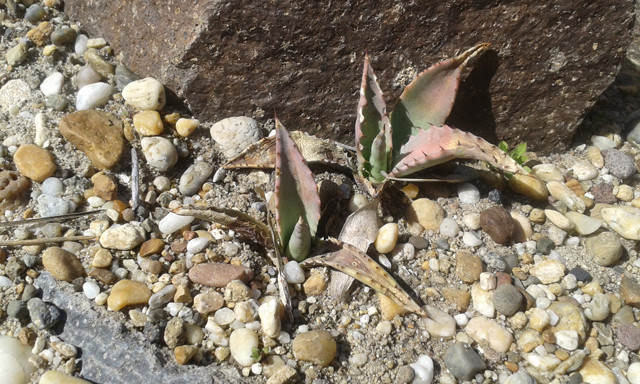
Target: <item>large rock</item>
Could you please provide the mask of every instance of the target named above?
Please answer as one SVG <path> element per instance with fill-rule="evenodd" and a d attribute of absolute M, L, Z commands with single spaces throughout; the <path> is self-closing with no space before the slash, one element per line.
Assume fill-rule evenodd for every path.
<path fill-rule="evenodd" d="M 193 112 L 201 119 L 215 121 L 225 117 L 241 115 L 269 118 L 274 107 L 287 127 L 351 142 L 363 56 L 367 49 L 389 102 L 395 100 L 406 83 L 417 73 L 440 59 L 451 56 L 480 42 L 491 42 L 494 49 L 481 57 L 463 85 L 450 122 L 459 128 L 475 132 L 490 140 L 503 139 L 511 143 L 526 141 L 533 150 L 546 151 L 563 149 L 568 145 L 583 115 L 613 80 L 631 39 L 633 2 L 629 0 L 595 1 L 488 1 L 406 2 L 387 0 L 376 2 L 304 2 L 288 0 L 267 4 L 254 0 L 223 2 L 216 0 L 185 1 L 181 0 L 148 1 L 66 0 L 65 13 L 82 23 L 88 31 L 109 41 L 129 68 L 143 76 L 153 76 L 186 100 Z"/>

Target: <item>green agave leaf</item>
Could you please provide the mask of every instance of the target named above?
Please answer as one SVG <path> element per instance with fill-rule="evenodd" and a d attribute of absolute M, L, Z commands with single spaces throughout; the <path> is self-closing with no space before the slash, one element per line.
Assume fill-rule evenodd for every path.
<path fill-rule="evenodd" d="M 382 181 L 384 178 L 379 171 L 386 172 L 390 167 L 392 145 L 391 128 L 382 92 L 378 84 L 377 79 L 369 61 L 368 55 L 365 55 L 364 65 L 355 128 L 355 134 L 358 165 L 358 173 L 362 176 L 377 181 Z"/>
<path fill-rule="evenodd" d="M 497 168 L 506 172 L 527 174 L 526 170 L 522 167 L 504 151 L 481 138 L 470 133 L 444 125 L 440 127 L 433 125 L 428 129 L 419 131 L 415 136 L 411 136 L 408 142 L 401 147 L 398 162 L 388 176 L 398 178 L 447 161 L 458 158 L 463 159 L 472 159 L 485 161 Z"/>
<path fill-rule="evenodd" d="M 295 227 L 300 217 L 308 227 L 312 239 L 314 239 L 321 214 L 321 204 L 315 180 L 304 159 L 293 140 L 280 121 L 276 117 L 276 153 L 275 176 L 275 187 L 276 221 L 282 246 L 286 249 Z"/>
<path fill-rule="evenodd" d="M 416 133 L 420 129 L 429 129 L 431 125 L 442 126 L 450 113 L 457 93 L 462 71 L 467 64 L 481 52 L 487 49 L 490 44 L 484 43 L 477 45 L 457 56 L 435 64 L 421 73 L 406 87 L 391 114 L 391 123 L 393 130 L 394 158 L 400 151 L 400 147 L 408 141 L 411 135 Z"/>

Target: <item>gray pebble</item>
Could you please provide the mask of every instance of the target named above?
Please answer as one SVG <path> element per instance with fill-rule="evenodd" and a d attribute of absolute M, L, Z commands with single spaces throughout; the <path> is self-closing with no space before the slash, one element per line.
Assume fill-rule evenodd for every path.
<path fill-rule="evenodd" d="M 169 348 L 173 349 L 177 346 L 184 344 L 185 340 L 185 325 L 183 320 L 179 317 L 175 317 L 167 323 L 164 334 L 164 340 L 166 344 Z"/>
<path fill-rule="evenodd" d="M 173 285 L 167 285 L 157 292 L 153 294 L 150 298 L 148 302 L 151 309 L 161 308 L 161 307 L 170 302 L 173 298 L 176 292 L 177 288 Z"/>
<path fill-rule="evenodd" d="M 14 257 L 9 259 L 5 267 L 5 272 L 8 277 L 13 280 L 22 275 L 26 271 L 26 267 L 21 260 Z"/>
<path fill-rule="evenodd" d="M 262 202 L 254 202 L 251 204 L 251 208 L 257 211 L 262 212 L 266 212 L 266 204 Z"/>
<path fill-rule="evenodd" d="M 114 78 L 116 82 L 116 86 L 119 91 L 123 90 L 125 86 L 132 82 L 140 79 L 140 77 L 123 65 L 120 64 L 116 66 L 115 74 Z"/>
<path fill-rule="evenodd" d="M 197 161 L 187 169 L 181 177 L 179 183 L 179 191 L 185 195 L 190 196 L 198 192 L 198 191 L 207 178 L 213 173 L 214 168 L 212 165 L 202 161 Z"/>
<path fill-rule="evenodd" d="M 415 373 L 412 367 L 408 365 L 403 365 L 398 368 L 395 380 L 396 383 L 401 384 L 407 384 L 411 383 L 414 379 L 415 375 Z"/>
<path fill-rule="evenodd" d="M 27 308 L 27 303 L 19 300 L 13 300 L 8 303 L 6 311 L 8 316 L 19 319 L 20 320 L 24 320 L 29 318 L 29 312 Z"/>
<path fill-rule="evenodd" d="M 569 384 L 581 384 L 582 382 L 582 376 L 581 374 L 576 372 L 577 373 L 573 373 L 569 378 Z"/>
<path fill-rule="evenodd" d="M 545 236 L 539 239 L 536 244 L 536 251 L 542 254 L 547 255 L 551 252 L 551 250 L 555 249 L 555 244 L 550 238 Z"/>
<path fill-rule="evenodd" d="M 30 23 L 35 25 L 41 21 L 45 20 L 46 16 L 46 12 L 44 8 L 38 4 L 32 4 L 27 10 L 24 18 Z"/>
<path fill-rule="evenodd" d="M 589 255 L 598 264 L 602 266 L 610 266 L 618 262 L 623 255 L 624 251 L 624 248 L 619 238 L 615 233 L 609 232 L 604 232 L 595 236 L 587 238 L 585 241 L 585 246 L 588 257 Z"/>
<path fill-rule="evenodd" d="M 74 44 L 77 36 L 77 32 L 73 29 L 67 26 L 56 29 L 51 35 L 51 42 L 57 46 L 62 46 L 67 45 Z"/>
<path fill-rule="evenodd" d="M 516 287 L 510 284 L 502 284 L 495 289 L 493 299 L 496 310 L 501 313 L 507 316 L 512 316 L 521 308 L 524 298 L 522 294 L 518 291 Z"/>
<path fill-rule="evenodd" d="M 39 296 L 40 292 L 38 288 L 36 288 L 33 284 L 29 284 L 27 285 L 26 285 L 23 291 L 21 298 L 22 301 L 26 302 L 30 300 L 32 298 Z"/>
<path fill-rule="evenodd" d="M 441 237 L 436 240 L 436 245 L 438 249 L 447 250 L 448 250 L 451 248 L 447 239 L 443 237 Z"/>
<path fill-rule="evenodd" d="M 426 238 L 419 236 L 411 236 L 408 241 L 411 244 L 418 250 L 427 249 L 429 246 L 429 242 Z"/>
<path fill-rule="evenodd" d="M 444 356 L 444 363 L 446 368 L 459 380 L 470 380 L 479 372 L 486 369 L 486 365 L 481 356 L 464 342 L 457 342 L 447 349 Z"/>
<path fill-rule="evenodd" d="M 605 163 L 605 165 L 609 170 L 611 174 L 621 179 L 625 179 L 631 177 L 636 173 L 636 169 L 634 160 L 631 156 L 626 153 L 616 149 L 610 149 L 603 152 Z"/>
<path fill-rule="evenodd" d="M 504 259 L 499 254 L 492 252 L 488 252 L 480 257 L 488 268 L 495 271 L 504 271 L 508 270 L 508 266 Z"/>
<path fill-rule="evenodd" d="M 16 66 L 23 63 L 26 60 L 28 52 L 28 47 L 26 43 L 20 42 L 6 52 L 5 57 L 6 62 L 11 66 Z"/>
<path fill-rule="evenodd" d="M 52 328 L 62 318 L 62 311 L 54 305 L 46 303 L 39 298 L 33 298 L 28 301 L 27 306 L 31 320 L 35 327 L 40 330 Z"/>
<path fill-rule="evenodd" d="M 631 131 L 628 133 L 627 138 L 628 141 L 636 143 L 640 143 L 640 121 L 637 121 L 637 122 Z M 631 114 L 634 115 L 640 113 L 640 111 L 636 110 Z"/>
<path fill-rule="evenodd" d="M 65 96 L 61 94 L 55 94 L 57 95 L 53 95 L 46 97 L 45 102 L 45 106 L 52 109 L 57 111 L 61 111 L 65 110 L 68 104 L 67 100 Z"/>

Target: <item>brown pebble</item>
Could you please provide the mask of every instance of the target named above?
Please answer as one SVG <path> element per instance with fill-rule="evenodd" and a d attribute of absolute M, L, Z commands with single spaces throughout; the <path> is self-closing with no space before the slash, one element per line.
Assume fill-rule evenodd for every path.
<path fill-rule="evenodd" d="M 507 361 L 504 363 L 506 368 L 510 370 L 512 372 L 516 372 L 520 369 L 519 368 L 518 364 L 508 361 Z"/>
<path fill-rule="evenodd" d="M 178 285 L 176 292 L 174 296 L 174 302 L 179 303 L 190 303 L 192 302 L 192 298 L 191 294 L 189 290 L 186 286 L 182 285 L 180 285 L 179 287 Z"/>
<path fill-rule="evenodd" d="M 106 285 L 112 285 L 116 280 L 116 275 L 110 271 L 105 269 L 99 268 L 95 268 L 90 271 L 88 275 L 96 279 L 102 283 Z"/>
<path fill-rule="evenodd" d="M 495 273 L 496 281 L 496 287 L 505 284 L 510 284 L 512 283 L 512 279 L 510 275 L 506 273 L 502 272 L 497 272 Z"/>
<path fill-rule="evenodd" d="M 174 355 L 177 363 L 181 365 L 187 364 L 198 352 L 198 347 L 194 345 L 183 345 L 175 348 L 174 351 Z"/>
<path fill-rule="evenodd" d="M 105 174 L 100 172 L 92 176 L 90 180 L 94 183 L 93 190 L 95 195 L 102 198 L 108 201 L 117 199 L 118 190 L 118 186 L 114 176 Z"/>
<path fill-rule="evenodd" d="M 189 270 L 188 277 L 192 282 L 212 287 L 224 287 L 233 280 L 240 280 L 246 283 L 253 277 L 253 272 L 247 267 L 221 263 L 202 263 L 194 266 Z"/>
<path fill-rule="evenodd" d="M 5 170 L 0 172 L 0 209 L 3 210 L 10 209 L 25 203 L 29 198 L 29 190 L 31 183 L 29 179 L 14 171 L 9 171 Z"/>
<path fill-rule="evenodd" d="M 182 239 L 180 240 L 172 242 L 170 246 L 171 251 L 172 251 L 177 254 L 185 252 L 187 246 L 187 242 Z"/>
<path fill-rule="evenodd" d="M 480 224 L 482 229 L 498 244 L 504 244 L 508 242 L 511 237 L 514 230 L 514 225 L 513 220 L 509 212 L 505 208 L 496 206 L 483 211 L 480 216 Z"/>
<path fill-rule="evenodd" d="M 30 179 L 40 183 L 54 174 L 57 168 L 52 154 L 45 149 L 32 144 L 26 144 L 20 146 L 13 156 L 14 162 L 18 171 L 22 174 Z"/>
<path fill-rule="evenodd" d="M 443 287 L 442 290 L 442 294 L 445 299 L 451 303 L 455 305 L 457 311 L 462 312 L 466 311 L 470 303 L 471 296 L 469 292 L 460 290 L 460 289 L 449 287 Z"/>
<path fill-rule="evenodd" d="M 161 239 L 156 238 L 152 239 L 146 241 L 141 245 L 139 253 L 141 257 L 147 257 L 154 254 L 160 254 L 164 248 L 165 242 Z"/>
<path fill-rule="evenodd" d="M 320 274 L 313 274 L 304 282 L 303 287 L 304 291 L 307 296 L 320 295 L 327 287 L 327 282 L 324 276 Z"/>
<path fill-rule="evenodd" d="M 479 277 L 483 270 L 482 259 L 481 261 L 480 257 L 467 251 L 462 250 L 456 253 L 456 274 L 463 282 L 468 283 L 473 283 L 479 281 Z"/>
<path fill-rule="evenodd" d="M 187 230 L 182 233 L 183 239 L 188 242 L 189 241 L 197 237 L 197 235 L 195 231 Z"/>
<path fill-rule="evenodd" d="M 75 279 L 84 275 L 84 269 L 81 262 L 74 254 L 59 247 L 54 246 L 47 249 L 42 256 L 42 263 L 46 270 L 56 279 L 70 282 Z"/>
<path fill-rule="evenodd" d="M 616 330 L 616 334 L 619 342 L 632 351 L 637 351 L 640 347 L 640 329 L 634 325 L 630 324 L 620 324 Z"/>
<path fill-rule="evenodd" d="M 4 248 L 0 248 L 0 263 L 4 263 L 5 262 L 7 258 L 7 254 Z"/>
<path fill-rule="evenodd" d="M 387 296 L 379 292 L 378 291 L 378 296 L 380 303 L 380 310 L 382 319 L 386 321 L 391 320 L 397 315 L 401 316 L 410 312 L 407 309 L 398 304 Z"/>
<path fill-rule="evenodd" d="M 634 278 L 623 275 L 621 279 L 619 288 L 619 292 L 626 304 L 637 308 L 640 307 L 640 285 Z"/>
<path fill-rule="evenodd" d="M 570 179 L 564 184 L 579 197 L 584 195 L 585 191 L 579 181 L 575 179 Z"/>
<path fill-rule="evenodd" d="M 36 27 L 32 29 L 27 32 L 27 37 L 32 41 L 38 46 L 43 46 L 49 42 L 49 37 L 54 30 L 54 26 L 48 21 L 43 21 Z"/>
<path fill-rule="evenodd" d="M 322 330 L 315 330 L 300 334 L 294 339 L 292 346 L 294 356 L 299 360 L 308 361 L 323 367 L 329 365 L 336 355 L 337 349 L 337 345 L 334 338 L 328 331 Z"/>

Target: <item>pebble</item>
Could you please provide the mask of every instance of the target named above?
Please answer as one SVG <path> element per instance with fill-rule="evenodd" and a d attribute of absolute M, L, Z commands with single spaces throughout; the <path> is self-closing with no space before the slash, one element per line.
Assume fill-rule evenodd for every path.
<path fill-rule="evenodd" d="M 63 198 L 43 194 L 37 197 L 37 201 L 38 211 L 41 217 L 48 217 L 62 215 L 69 213 L 75 209 L 75 205 L 70 201 Z"/>
<path fill-rule="evenodd" d="M 620 324 L 616 330 L 616 334 L 618 341 L 627 348 L 632 351 L 637 351 L 640 347 L 640 330 L 637 326 L 630 324 Z"/>
<path fill-rule="evenodd" d="M 70 142 L 87 155 L 95 167 L 99 169 L 109 169 L 119 163 L 124 147 L 123 126 L 122 122 L 113 115 L 105 112 L 92 110 L 87 110 L 69 114 L 60 119 L 59 130 L 66 140 Z"/>
<path fill-rule="evenodd" d="M 257 123 L 253 118 L 241 116 L 227 118 L 217 122 L 210 127 L 210 134 L 212 138 L 221 148 L 224 155 L 228 158 L 234 157 L 251 145 L 264 137 Z"/>
<path fill-rule="evenodd" d="M 603 363 L 592 357 L 590 355 L 584 359 L 584 363 L 578 372 L 581 374 L 583 382 L 587 383 L 610 384 L 617 384 L 616 378 L 612 371 Z"/>
<path fill-rule="evenodd" d="M 41 189 L 41 193 L 52 196 L 59 197 L 64 193 L 64 186 L 62 182 L 59 178 L 50 177 L 42 182 Z"/>
<path fill-rule="evenodd" d="M 162 307 L 171 301 L 176 293 L 177 289 L 174 285 L 170 284 L 164 287 L 150 296 L 148 303 L 150 309 L 156 309 Z"/>
<path fill-rule="evenodd" d="M 102 79 L 99 73 L 96 72 L 91 66 L 87 64 L 77 73 L 76 78 L 76 85 L 78 89 L 80 89 L 87 85 L 99 82 Z"/>
<path fill-rule="evenodd" d="M 258 313 L 260 319 L 262 331 L 267 337 L 276 338 L 280 334 L 281 326 L 281 321 L 280 317 L 281 309 L 281 305 L 279 300 L 275 298 L 269 300 L 265 300 L 263 304 L 259 306 Z"/>
<path fill-rule="evenodd" d="M 46 12 L 44 8 L 38 4 L 31 4 L 27 9 L 24 16 L 25 20 L 34 25 L 46 19 Z"/>
<path fill-rule="evenodd" d="M 100 288 L 96 282 L 92 281 L 88 281 L 83 284 L 82 288 L 85 295 L 88 299 L 93 300 L 100 292 Z"/>
<path fill-rule="evenodd" d="M 106 303 L 110 309 L 114 311 L 118 311 L 129 306 L 142 305 L 147 304 L 151 296 L 151 291 L 147 288 L 146 284 L 141 282 L 124 279 L 117 282 L 112 288 Z"/>
<path fill-rule="evenodd" d="M 433 380 L 434 374 L 434 364 L 432 359 L 427 355 L 420 355 L 415 363 L 411 363 L 409 366 L 413 369 L 414 378 L 406 382 L 408 383 L 410 382 L 413 384 L 431 384 Z"/>
<path fill-rule="evenodd" d="M 490 236 L 497 244 L 504 244 L 508 242 L 512 235 L 514 230 L 514 225 L 513 220 L 509 212 L 503 207 L 496 206 L 485 210 L 480 215 L 480 224 L 483 230 L 490 235 Z"/>
<path fill-rule="evenodd" d="M 25 62 L 27 57 L 28 51 L 28 45 L 24 42 L 20 42 L 10 49 L 6 51 L 5 55 L 5 59 L 8 65 L 14 67 L 19 65 Z"/>
<path fill-rule="evenodd" d="M 471 298 L 473 302 L 473 308 L 478 312 L 484 316 L 491 318 L 495 316 L 495 306 L 493 300 L 493 295 L 491 291 L 484 291 L 477 283 L 472 285 L 471 290 Z"/>
<path fill-rule="evenodd" d="M 244 328 L 233 330 L 230 336 L 229 347 L 231 354 L 238 363 L 243 366 L 248 367 L 255 363 L 253 356 L 252 358 L 254 348 L 258 348 L 259 342 L 258 336 L 254 331 Z"/>
<path fill-rule="evenodd" d="M 59 247 L 54 246 L 46 249 L 42 256 L 42 262 L 45 269 L 56 279 L 70 282 L 75 279 L 84 275 L 84 269 L 81 262 L 74 254 Z"/>
<path fill-rule="evenodd" d="M 515 192 L 523 195 L 536 201 L 546 201 L 549 195 L 547 188 L 544 182 L 532 176 L 519 174 L 515 174 L 509 179 L 508 184 L 509 188 Z"/>
<path fill-rule="evenodd" d="M 75 43 L 76 38 L 78 33 L 73 29 L 69 27 L 64 26 L 54 30 L 51 36 L 51 42 L 57 46 L 61 46 L 68 45 Z"/>
<path fill-rule="evenodd" d="M 625 238 L 632 240 L 640 240 L 640 209 L 626 206 L 615 206 L 617 207 L 603 208 L 601 212 L 602 217 L 610 228 Z"/>
<path fill-rule="evenodd" d="M 224 287 L 233 280 L 240 280 L 244 282 L 249 282 L 253 276 L 253 272 L 249 268 L 245 267 L 222 263 L 202 263 L 194 266 L 189 270 L 188 277 L 192 282 L 212 287 Z"/>
<path fill-rule="evenodd" d="M 83 57 L 86 63 L 92 67 L 102 78 L 107 78 L 114 74 L 114 69 L 113 65 L 102 58 L 100 54 L 97 50 L 93 48 L 89 48 L 83 53 Z"/>
<path fill-rule="evenodd" d="M 3 380 L 8 384 L 24 384 L 30 382 L 30 375 L 36 370 L 36 366 L 29 361 L 34 357 L 29 347 L 21 343 L 18 338 L 0 335 L 0 370 Z"/>
<path fill-rule="evenodd" d="M 475 185 L 468 183 L 464 183 L 459 185 L 457 190 L 460 201 L 465 204 L 477 204 L 480 200 L 480 193 L 478 189 Z"/>
<path fill-rule="evenodd" d="M 288 365 L 284 365 L 276 371 L 273 374 L 267 381 L 266 384 L 284 384 L 294 382 L 297 372 L 294 368 Z"/>
<path fill-rule="evenodd" d="M 396 244 L 398 237 L 399 226 L 395 223 L 388 223 L 379 228 L 375 243 L 376 250 L 380 253 L 387 253 L 391 252 L 394 248 Z"/>
<path fill-rule="evenodd" d="M 510 284 L 502 284 L 497 287 L 493 294 L 493 298 L 495 309 L 499 312 L 507 316 L 511 316 L 520 310 L 524 302 L 524 297 L 517 288 Z"/>
<path fill-rule="evenodd" d="M 19 79 L 13 79 L 6 82 L 0 89 L 0 110 L 8 110 L 12 106 L 17 105 L 26 100 L 31 99 L 31 89 L 29 85 L 23 80 Z"/>
<path fill-rule="evenodd" d="M 553 371 L 561 362 L 559 358 L 552 354 L 547 354 L 541 355 L 535 352 L 525 354 L 525 361 L 533 367 L 543 372 Z"/>
<path fill-rule="evenodd" d="M 512 334 L 495 321 L 482 316 L 478 316 L 469 320 L 469 321 L 465 328 L 465 332 L 478 343 L 485 343 L 494 350 L 499 353 L 506 353 L 514 340 Z"/>
<path fill-rule="evenodd" d="M 532 377 L 523 369 L 519 369 L 519 370 L 511 375 L 505 380 L 503 384 L 537 384 L 536 380 Z"/>
<path fill-rule="evenodd" d="M 186 338 L 186 333 L 185 324 L 183 319 L 179 317 L 173 317 L 166 325 L 163 337 L 165 343 L 169 348 L 173 349 L 180 345 L 184 345 Z"/>
<path fill-rule="evenodd" d="M 284 272 L 285 280 L 290 284 L 301 284 L 305 282 L 305 276 L 304 271 L 298 262 L 293 259 L 284 265 Z"/>
<path fill-rule="evenodd" d="M 636 173 L 635 160 L 628 154 L 616 149 L 609 149 L 603 152 L 605 165 L 611 174 L 621 179 L 625 179 L 632 176 Z"/>
<path fill-rule="evenodd" d="M 618 236 L 611 232 L 603 232 L 597 235 L 587 238 L 584 242 L 587 255 L 591 257 L 598 264 L 602 266 L 611 266 L 618 262 L 623 255 L 624 251 L 624 248 Z"/>
<path fill-rule="evenodd" d="M 142 136 L 154 136 L 162 134 L 164 131 L 164 126 L 160 115 L 157 111 L 153 110 L 144 110 L 133 115 L 133 124 L 136 131 Z"/>
<path fill-rule="evenodd" d="M 532 174 L 542 181 L 547 183 L 553 181 L 564 182 L 564 177 L 562 173 L 558 167 L 553 164 L 539 164 L 532 167 Z"/>
<path fill-rule="evenodd" d="M 583 161 L 584 162 L 579 162 L 573 165 L 571 169 L 575 178 L 579 181 L 591 180 L 597 177 L 599 173 L 598 169 L 591 162 L 587 162 Z M 562 181 L 561 179 L 557 181 Z"/>
<path fill-rule="evenodd" d="M 581 341 L 586 340 L 588 325 L 580 307 L 570 302 L 553 301 L 548 309 L 550 316 L 550 324 L 554 326 L 553 331 L 570 330 L 577 331 Z M 558 319 L 556 323 L 555 316 Z"/>
<path fill-rule="evenodd" d="M 187 169 L 180 178 L 179 185 L 179 192 L 187 196 L 190 196 L 198 192 L 198 191 L 205 181 L 210 177 L 214 170 L 213 165 L 202 161 L 197 161 Z"/>
<path fill-rule="evenodd" d="M 31 321 L 36 329 L 42 330 L 51 328 L 61 320 L 63 315 L 61 310 L 53 304 L 46 303 L 42 300 L 40 298 L 34 297 L 27 302 L 27 307 Z"/>
<path fill-rule="evenodd" d="M 44 79 L 40 85 L 40 89 L 46 97 L 62 93 L 61 92 L 64 81 L 64 75 L 59 72 L 54 72 Z"/>
<path fill-rule="evenodd" d="M 171 234 L 188 225 L 195 219 L 193 216 L 186 216 L 178 215 L 172 212 L 170 212 L 164 217 L 159 221 L 158 228 L 165 235 Z"/>
<path fill-rule="evenodd" d="M 552 259 L 548 259 L 541 262 L 535 264 L 529 271 L 531 275 L 537 278 L 544 284 L 549 284 L 554 283 L 560 281 L 565 274 L 565 267 L 561 262 Z"/>
<path fill-rule="evenodd" d="M 626 275 L 622 275 L 619 288 L 619 292 L 626 304 L 637 308 L 640 307 L 640 285 L 633 277 L 629 277 Z"/>
<path fill-rule="evenodd" d="M 432 306 L 426 305 L 424 309 L 428 316 L 423 319 L 425 329 L 429 332 L 430 336 L 435 338 L 450 339 L 455 335 L 456 325 L 455 319 L 451 315 Z"/>
<path fill-rule="evenodd" d="M 479 246 L 483 244 L 481 240 L 474 234 L 470 232 L 464 232 L 463 237 L 462 239 L 464 244 L 469 247 L 475 247 Z"/>
<path fill-rule="evenodd" d="M 299 334 L 293 341 L 292 350 L 295 358 L 299 360 L 311 362 L 322 367 L 328 366 L 335 357 L 337 350 L 337 345 L 335 340 L 329 332 L 324 330 L 315 330 Z"/>
<path fill-rule="evenodd" d="M 23 175 L 30 179 L 40 183 L 54 174 L 57 169 L 53 156 L 49 151 L 45 149 L 32 144 L 24 144 L 19 147 L 13 156 L 13 160 L 18 171 Z"/>
<path fill-rule="evenodd" d="M 122 92 L 122 96 L 128 104 L 139 110 L 160 110 L 166 104 L 166 99 L 164 86 L 157 80 L 151 77 L 148 77 L 143 79 L 132 81 L 123 88 Z"/>
<path fill-rule="evenodd" d="M 311 274 L 311 276 L 305 281 L 303 285 L 303 289 L 306 295 L 309 296 L 321 295 L 327 287 L 327 282 L 325 278 L 322 274 Z"/>
<path fill-rule="evenodd" d="M 97 83 L 88 84 L 82 87 L 78 92 L 76 98 L 76 110 L 80 111 L 93 109 L 104 106 L 109 100 L 115 89 L 112 85 L 101 82 L 95 82 Z"/>
<path fill-rule="evenodd" d="M 574 211 L 570 211 L 564 215 L 570 220 L 571 220 L 575 227 L 576 232 L 580 235 L 585 236 L 589 235 L 593 233 L 599 229 L 603 224 L 601 220 L 590 217 L 580 213 Z"/>
<path fill-rule="evenodd" d="M 631 364 L 630 365 L 627 371 L 627 378 L 631 384 L 640 384 L 640 362 L 635 362 Z"/>
<path fill-rule="evenodd" d="M 565 231 L 570 231 L 574 229 L 575 225 L 570 219 L 566 217 L 561 213 L 553 209 L 546 209 L 544 210 L 546 218 L 559 228 Z"/>
<path fill-rule="evenodd" d="M 480 276 L 483 270 L 482 260 L 476 255 L 472 253 L 467 251 L 462 250 L 456 253 L 456 276 L 466 283 L 473 283 L 478 281 Z"/>
<path fill-rule="evenodd" d="M 199 120 L 195 119 L 181 118 L 176 121 L 175 127 L 178 134 L 183 137 L 187 137 L 191 135 L 195 131 L 199 124 Z"/>
<path fill-rule="evenodd" d="M 468 213 L 470 214 L 465 214 L 462 219 L 462 223 L 466 226 L 471 230 L 476 230 L 480 229 L 480 214 L 478 213 Z"/>
<path fill-rule="evenodd" d="M 601 293 L 596 293 L 588 304 L 584 310 L 584 314 L 586 318 L 592 321 L 604 321 L 610 314 L 610 307 L 611 301 L 608 296 Z"/>
<path fill-rule="evenodd" d="M 616 143 L 612 140 L 604 136 L 594 135 L 591 138 L 593 145 L 602 151 L 608 149 L 616 148 Z"/>
<path fill-rule="evenodd" d="M 209 242 L 209 239 L 205 237 L 198 237 L 191 239 L 187 244 L 187 252 L 194 254 L 201 252 L 206 248 Z"/>
<path fill-rule="evenodd" d="M 467 344 L 463 342 L 458 342 L 447 348 L 443 358 L 445 367 L 459 380 L 471 380 L 477 373 L 486 369 L 486 365 L 480 355 Z"/>
<path fill-rule="evenodd" d="M 547 182 L 547 188 L 550 194 L 556 199 L 564 203 L 569 210 L 577 211 L 581 213 L 585 211 L 586 206 L 583 200 L 579 198 L 576 194 L 563 183 L 561 182 Z"/>
<path fill-rule="evenodd" d="M 426 230 L 439 230 L 441 223 L 445 216 L 445 212 L 440 205 L 436 202 L 426 198 L 422 198 L 413 201 L 411 205 L 407 210 L 405 214 L 406 220 L 411 224 L 417 223 Z"/>
<path fill-rule="evenodd" d="M 115 80 L 117 89 L 122 92 L 122 91 L 128 84 L 132 82 L 140 79 L 140 77 L 135 74 L 122 64 L 119 64 L 116 66 L 114 80 Z"/>
<path fill-rule="evenodd" d="M 196 311 L 202 314 L 208 314 L 216 311 L 221 308 L 224 303 L 223 297 L 220 293 L 213 291 L 207 292 L 202 292 L 196 295 L 193 299 L 193 306 Z"/>
<path fill-rule="evenodd" d="M 6 310 L 7 315 L 11 317 L 16 318 L 20 320 L 25 320 L 29 318 L 29 312 L 27 308 L 27 302 L 20 300 L 14 300 L 10 301 L 9 300 Z"/>
<path fill-rule="evenodd" d="M 126 250 L 130 250 L 138 246 L 145 240 L 146 234 L 145 230 L 141 227 L 128 223 L 121 225 L 113 225 L 102 233 L 99 240 L 101 247 L 109 249 Z"/>
<path fill-rule="evenodd" d="M 572 330 L 562 330 L 554 333 L 554 336 L 556 340 L 556 344 L 560 347 L 565 349 L 569 351 L 572 351 L 578 348 L 579 343 L 579 339 L 577 331 Z"/>
<path fill-rule="evenodd" d="M 196 345 L 183 345 L 175 348 L 174 351 L 174 356 L 178 364 L 182 365 L 186 364 L 198 353 L 199 349 Z"/>
<path fill-rule="evenodd" d="M 454 219 L 450 218 L 444 218 L 441 223 L 439 230 L 441 235 L 451 238 L 456 237 L 460 229 L 457 223 Z"/>
<path fill-rule="evenodd" d="M 146 137 L 142 138 L 140 142 L 142 150 L 148 165 L 157 170 L 163 172 L 174 166 L 178 160 L 178 153 L 171 141 L 163 137 Z"/>
<path fill-rule="evenodd" d="M 5 276 L 0 276 L 0 287 L 9 287 L 13 285 L 13 284 L 12 280 Z"/>
<path fill-rule="evenodd" d="M 42 375 L 38 384 L 90 384 L 91 382 L 75 377 L 66 374 L 58 371 L 47 371 Z"/>

